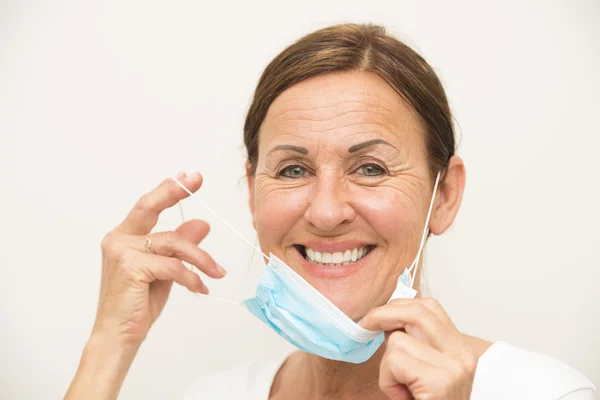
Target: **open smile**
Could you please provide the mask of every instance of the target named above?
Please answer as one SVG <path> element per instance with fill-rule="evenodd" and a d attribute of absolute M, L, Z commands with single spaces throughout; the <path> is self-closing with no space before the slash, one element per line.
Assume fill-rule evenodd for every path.
<path fill-rule="evenodd" d="M 360 260 L 369 254 L 377 246 L 373 245 L 365 245 L 347 249 L 343 251 L 330 252 L 318 251 L 312 248 L 298 244 L 294 246 L 306 261 L 312 264 L 334 267 L 352 264 Z"/>

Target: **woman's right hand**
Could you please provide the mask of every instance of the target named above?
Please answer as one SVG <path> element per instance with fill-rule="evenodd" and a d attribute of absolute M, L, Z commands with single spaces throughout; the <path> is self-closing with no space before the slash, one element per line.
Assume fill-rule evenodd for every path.
<path fill-rule="evenodd" d="M 209 293 L 199 276 L 185 267 L 182 261 L 188 262 L 210 277 L 221 278 L 226 273 L 206 252 L 198 248 L 198 244 L 208 233 L 209 227 L 206 222 L 199 220 L 189 220 L 173 231 L 150 234 L 157 221 L 161 212 L 187 197 L 188 193 L 172 179 L 168 178 L 152 191 L 142 196 L 121 224 L 106 236 L 102 242 L 102 275 L 99 302 L 93 331 L 84 351 L 75 377 L 65 398 L 112 399 L 116 398 L 129 367 L 140 345 L 165 305 L 174 281 L 193 292 Z M 198 172 L 188 175 L 181 173 L 176 178 L 193 193 L 200 188 L 203 179 Z M 147 237 L 151 243 L 151 252 L 146 243 Z"/>
<path fill-rule="evenodd" d="M 209 233 L 209 225 L 201 220 L 189 220 L 173 231 L 150 234 L 162 211 L 176 204 L 189 195 L 173 179 L 168 178 L 152 191 L 142 196 L 121 224 L 111 232 L 106 235 L 102 243 L 102 278 L 98 309 L 93 332 L 109 338 L 124 346 L 139 346 L 166 304 L 173 281 L 192 291 L 207 294 L 208 290 L 197 274 L 185 267 L 182 261 L 190 263 L 212 278 L 222 278 L 226 272 L 217 265 L 210 255 L 198 247 L 199 242 Z M 202 177 L 198 172 L 188 175 L 182 173 L 176 178 L 193 193 L 201 187 Z M 146 247 L 146 238 L 150 240 L 151 250 Z"/>

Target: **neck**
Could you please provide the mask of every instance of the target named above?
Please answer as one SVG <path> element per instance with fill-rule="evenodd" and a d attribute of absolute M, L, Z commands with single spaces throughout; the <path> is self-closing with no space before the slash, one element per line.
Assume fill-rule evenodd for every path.
<path fill-rule="evenodd" d="M 364 363 L 356 364 L 330 360 L 312 354 L 301 352 L 295 353 L 288 359 L 278 375 L 273 389 L 280 389 L 286 393 L 297 393 L 299 398 L 324 399 L 368 399 L 379 398 L 381 393 L 378 388 L 378 376 L 380 363 L 385 350 L 385 345 L 382 345 L 374 355 Z"/>

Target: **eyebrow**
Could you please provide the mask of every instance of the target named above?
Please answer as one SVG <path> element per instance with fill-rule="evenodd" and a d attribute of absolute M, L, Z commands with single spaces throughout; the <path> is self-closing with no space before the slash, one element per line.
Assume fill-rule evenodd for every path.
<path fill-rule="evenodd" d="M 278 145 L 271 149 L 268 154 L 270 154 L 276 151 L 281 150 L 288 150 L 297 152 L 301 154 L 306 155 L 308 154 L 308 149 L 303 147 L 296 146 L 290 145 Z"/>
<path fill-rule="evenodd" d="M 380 139 L 373 139 L 375 140 L 370 140 L 363 143 L 358 144 L 351 146 L 348 150 L 349 154 L 360 150 L 367 147 L 379 144 L 384 144 L 392 147 L 397 150 L 395 146 L 384 140 Z"/>
<path fill-rule="evenodd" d="M 395 146 L 384 140 L 380 139 L 376 139 L 368 141 L 362 143 L 351 146 L 348 150 L 349 154 L 358 151 L 367 147 L 379 144 L 384 144 L 392 147 L 397 150 Z M 299 153 L 303 155 L 308 155 L 308 149 L 303 147 L 291 145 L 278 145 L 269 151 L 268 155 L 276 151 L 280 150 L 284 150 L 293 151 Z"/>

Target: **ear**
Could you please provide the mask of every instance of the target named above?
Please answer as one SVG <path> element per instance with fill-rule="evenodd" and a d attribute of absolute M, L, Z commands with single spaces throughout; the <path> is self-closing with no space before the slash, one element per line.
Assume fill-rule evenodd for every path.
<path fill-rule="evenodd" d="M 254 177 L 251 172 L 251 167 L 249 162 L 247 160 L 246 165 L 246 175 L 248 187 L 249 199 L 249 205 L 250 211 L 252 215 L 252 224 L 255 230 L 256 230 L 255 218 L 254 217 L 255 213 L 254 198 Z"/>
<path fill-rule="evenodd" d="M 464 163 L 461 158 L 457 156 L 453 156 L 450 160 L 445 179 L 440 185 L 438 189 L 429 227 L 431 232 L 436 235 L 444 233 L 450 226 L 454 220 L 460 207 L 464 190 L 466 175 Z"/>

